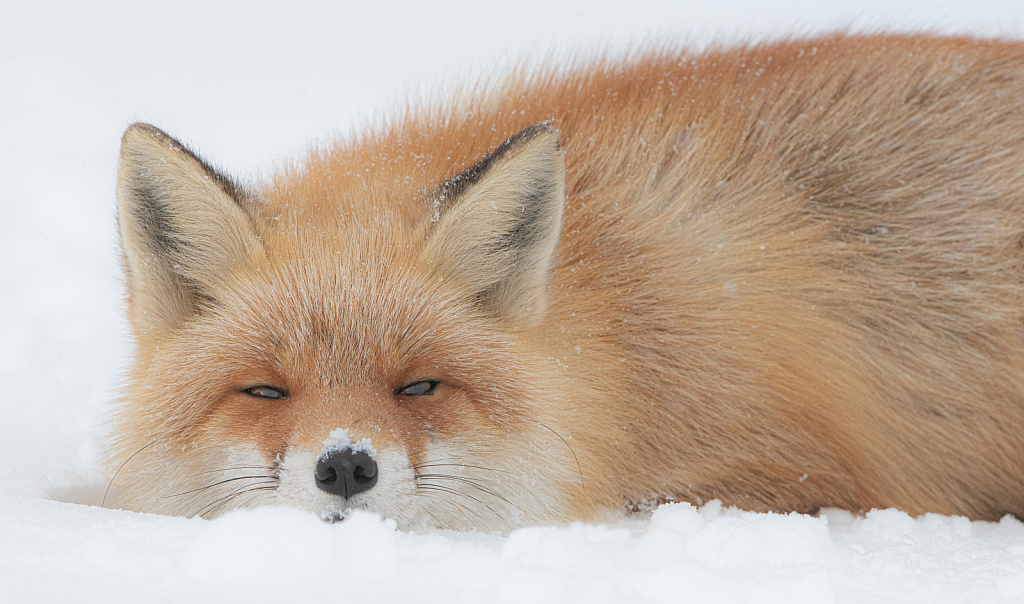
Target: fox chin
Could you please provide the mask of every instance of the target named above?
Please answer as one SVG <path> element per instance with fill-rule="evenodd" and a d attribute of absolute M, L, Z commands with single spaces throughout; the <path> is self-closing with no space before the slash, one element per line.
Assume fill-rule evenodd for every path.
<path fill-rule="evenodd" d="M 530 524 L 592 519 L 665 501 L 721 502 L 754 511 L 885 508 L 992 519 L 1024 512 L 1024 44 L 963 38 L 838 35 L 692 52 L 665 47 L 624 58 L 518 72 L 445 102 L 399 112 L 387 123 L 320 148 L 261 182 L 240 184 L 160 129 L 137 122 L 123 134 L 117 185 L 118 222 L 135 356 L 112 425 L 106 506 L 205 518 L 255 505 L 290 505 L 336 521 L 355 508 L 378 512 L 401 525 L 504 532 Z"/>

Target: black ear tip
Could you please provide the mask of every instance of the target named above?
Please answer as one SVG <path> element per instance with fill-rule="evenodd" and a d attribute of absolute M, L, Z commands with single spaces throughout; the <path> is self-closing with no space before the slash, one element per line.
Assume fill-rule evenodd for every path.
<path fill-rule="evenodd" d="M 511 146 L 528 143 L 540 138 L 553 137 L 553 143 L 556 149 L 560 149 L 561 132 L 549 121 L 544 121 L 525 128 L 508 140 L 505 144 Z"/>
<path fill-rule="evenodd" d="M 558 135 L 559 131 L 550 120 L 546 120 L 525 128 L 522 132 L 532 132 L 536 134 L 546 133 Z"/>
<path fill-rule="evenodd" d="M 153 142 L 164 145 L 173 145 L 177 147 L 184 147 L 181 143 L 160 129 L 148 123 L 142 122 L 136 122 L 129 125 L 126 129 L 121 139 L 123 151 L 138 143 Z"/>
<path fill-rule="evenodd" d="M 166 136 L 161 130 L 150 124 L 143 122 L 134 122 L 127 127 L 123 135 L 123 140 L 140 135 L 153 137 L 162 135 Z"/>

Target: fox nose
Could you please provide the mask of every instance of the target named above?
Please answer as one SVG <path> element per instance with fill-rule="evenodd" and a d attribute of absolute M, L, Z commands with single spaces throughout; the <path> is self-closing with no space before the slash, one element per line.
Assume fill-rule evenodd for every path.
<path fill-rule="evenodd" d="M 348 498 L 372 488 L 377 483 L 377 466 L 374 460 L 364 451 L 358 451 L 346 447 L 321 454 L 317 461 L 315 469 L 315 480 L 317 487 L 326 492 Z"/>

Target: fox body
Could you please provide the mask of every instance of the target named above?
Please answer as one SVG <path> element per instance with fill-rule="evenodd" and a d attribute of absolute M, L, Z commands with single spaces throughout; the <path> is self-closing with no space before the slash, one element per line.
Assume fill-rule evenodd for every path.
<path fill-rule="evenodd" d="M 261 184 L 240 187 L 153 126 L 133 124 L 124 135 L 118 185 L 120 229 L 136 358 L 115 420 L 108 505 L 171 514 L 211 516 L 242 506 L 284 503 L 337 519 L 348 509 L 368 509 L 410 525 L 505 531 L 525 524 L 605 517 L 607 513 L 662 501 L 720 501 L 755 511 L 812 511 L 824 506 L 861 510 L 880 506 L 991 519 L 1024 511 L 1024 45 L 943 37 L 835 36 L 687 53 L 662 51 L 510 76 L 442 104 L 413 111 L 310 155 Z"/>

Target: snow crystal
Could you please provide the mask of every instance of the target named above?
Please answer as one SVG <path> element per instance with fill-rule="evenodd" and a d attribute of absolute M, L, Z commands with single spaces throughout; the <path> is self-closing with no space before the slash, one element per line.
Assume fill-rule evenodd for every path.
<path fill-rule="evenodd" d="M 355 442 L 352 442 L 350 432 L 346 429 L 339 428 L 332 431 L 329 436 L 323 443 L 322 454 L 343 450 L 347 448 L 354 452 L 364 451 L 372 458 L 376 458 L 377 454 L 376 449 L 372 446 L 371 441 L 367 436 Z"/>

